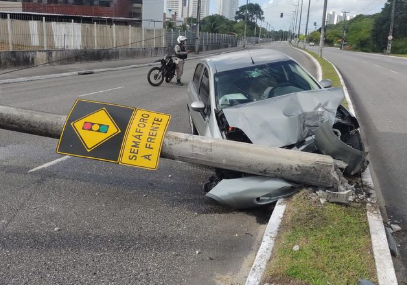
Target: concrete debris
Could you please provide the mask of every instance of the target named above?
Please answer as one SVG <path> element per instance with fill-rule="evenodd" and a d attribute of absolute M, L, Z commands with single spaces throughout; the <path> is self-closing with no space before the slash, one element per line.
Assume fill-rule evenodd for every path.
<path fill-rule="evenodd" d="M 398 225 L 396 224 L 391 224 L 391 228 L 393 232 L 396 232 L 401 231 L 402 228 Z"/>
<path fill-rule="evenodd" d="M 294 251 L 299 251 L 300 247 L 299 245 L 295 245 L 293 248 Z"/>
<path fill-rule="evenodd" d="M 349 200 L 353 191 L 349 190 L 341 192 L 333 192 L 328 190 L 326 191 L 318 191 L 317 193 L 320 198 L 332 203 L 349 204 L 350 200 Z"/>
<path fill-rule="evenodd" d="M 198 250 L 194 253 L 197 255 L 201 254 L 201 252 L 202 251 Z"/>
<path fill-rule="evenodd" d="M 57 232 L 61 230 L 59 227 L 55 227 L 54 230 L 54 232 Z"/>

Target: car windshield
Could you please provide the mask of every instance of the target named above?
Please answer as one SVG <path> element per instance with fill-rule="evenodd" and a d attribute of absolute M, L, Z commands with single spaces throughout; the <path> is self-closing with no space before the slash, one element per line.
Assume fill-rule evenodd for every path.
<path fill-rule="evenodd" d="M 221 109 L 240 104 L 262 100 L 287 94 L 297 92 L 320 89 L 317 83 L 308 74 L 306 71 L 293 61 L 284 61 L 238 69 L 221 72 L 215 75 L 215 87 L 216 93 L 215 97 L 218 105 Z"/>

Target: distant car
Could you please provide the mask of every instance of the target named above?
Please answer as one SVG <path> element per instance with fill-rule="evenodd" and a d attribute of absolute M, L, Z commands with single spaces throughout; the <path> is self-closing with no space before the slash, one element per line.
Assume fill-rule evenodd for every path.
<path fill-rule="evenodd" d="M 256 49 L 224 54 L 204 59 L 197 64 L 192 80 L 188 86 L 188 108 L 191 130 L 193 134 L 219 139 L 224 139 L 270 147 L 278 147 L 308 152 L 323 153 L 346 162 L 348 173 L 352 174 L 359 173 L 366 168 L 366 156 L 358 129 L 359 125 L 356 119 L 341 105 L 344 95 L 341 88 L 330 88 L 333 81 L 325 80 L 318 82 L 291 58 L 277 51 L 269 49 Z M 256 176 L 222 170 L 217 170 L 216 176 L 211 178 L 205 187 L 208 196 L 236 208 L 247 208 L 270 203 L 279 198 L 293 193 L 295 186 L 283 180 Z"/>
<path fill-rule="evenodd" d="M 314 42 L 310 42 L 309 45 L 310 46 L 315 46 L 315 43 Z"/>

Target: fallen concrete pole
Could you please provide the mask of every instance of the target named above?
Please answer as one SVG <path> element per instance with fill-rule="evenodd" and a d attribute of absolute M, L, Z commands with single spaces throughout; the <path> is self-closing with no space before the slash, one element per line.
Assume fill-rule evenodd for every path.
<path fill-rule="evenodd" d="M 334 169 L 334 160 L 328 156 L 278 148 L 271 148 L 225 140 L 220 140 L 168 131 L 165 137 L 161 153 L 161 157 L 218 168 L 226 169 L 246 173 L 284 179 L 294 182 L 309 185 L 336 188 L 339 182 L 338 176 Z M 54 138 L 59 138 L 66 118 L 65 116 L 10 107 L 0 106 L 0 128 Z"/>

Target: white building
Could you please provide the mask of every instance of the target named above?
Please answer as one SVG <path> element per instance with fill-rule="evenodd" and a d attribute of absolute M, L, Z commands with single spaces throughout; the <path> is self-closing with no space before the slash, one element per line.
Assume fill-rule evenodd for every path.
<path fill-rule="evenodd" d="M 239 8 L 239 0 L 217 0 L 217 9 L 216 13 L 217 13 L 229 19 L 230 20 L 234 20 L 236 14 L 236 10 L 237 12 Z"/>
<path fill-rule="evenodd" d="M 327 13 L 326 18 L 326 23 L 329 24 L 338 24 L 340 22 L 344 21 L 344 19 L 343 15 L 339 14 L 336 14 L 335 11 L 331 11 L 333 12 Z M 355 15 L 351 16 L 352 15 L 348 15 L 347 14 L 346 19 L 349 20 L 355 17 Z"/>
<path fill-rule="evenodd" d="M 179 17 L 182 17 L 183 11 L 183 0 L 165 0 L 165 13 L 168 15 L 172 15 L 176 14 L 178 18 Z"/>
<path fill-rule="evenodd" d="M 198 0 L 189 0 L 188 3 L 188 16 L 191 17 L 196 18 L 197 16 L 197 12 Z M 210 0 L 201 0 L 201 11 L 200 15 L 201 19 L 209 15 L 209 8 Z"/>

